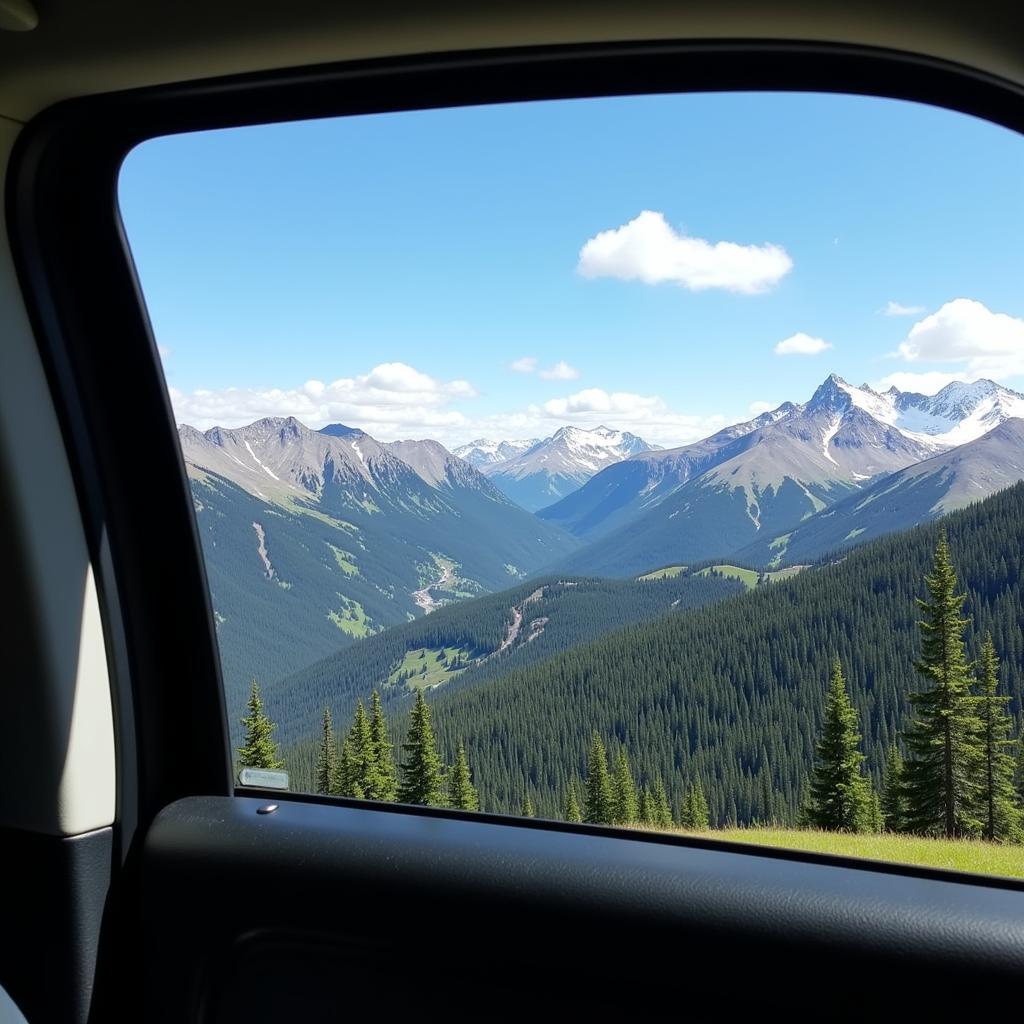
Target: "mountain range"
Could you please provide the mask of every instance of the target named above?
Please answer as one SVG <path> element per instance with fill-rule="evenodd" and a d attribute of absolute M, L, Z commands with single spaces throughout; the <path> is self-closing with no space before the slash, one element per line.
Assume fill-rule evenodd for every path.
<path fill-rule="evenodd" d="M 192 490 L 230 692 L 244 688 L 250 676 L 277 677 L 359 638 L 412 618 L 443 603 L 503 588 L 572 550 L 580 542 L 515 505 L 480 472 L 433 441 L 379 442 L 363 432 L 337 423 L 315 432 L 292 418 L 274 418 L 237 429 L 179 427 L 179 437 Z"/>
<path fill-rule="evenodd" d="M 952 474 L 943 458 L 1024 413 L 1024 396 L 989 381 L 951 385 L 932 397 L 890 389 L 882 394 L 831 374 L 805 404 L 790 403 L 689 446 L 633 456 L 603 470 L 572 494 L 537 514 L 546 521 L 562 527 L 588 543 L 559 565 L 565 570 L 623 576 L 674 561 L 691 563 L 753 550 L 761 562 L 792 562 L 796 549 L 785 549 L 787 538 L 801 523 L 810 523 L 803 536 L 813 535 L 811 524 L 829 508 L 853 496 L 910 467 L 928 463 L 922 474 L 930 481 L 932 501 L 926 506 L 891 506 L 887 530 L 877 520 L 871 535 L 903 529 L 965 503 L 965 495 L 977 500 L 1018 479 L 1020 437 L 1012 428 L 995 437 L 976 461 L 990 467 L 975 480 L 970 474 L 971 458 Z M 804 544 L 805 557 L 818 556 L 837 545 L 834 533 L 823 531 L 817 544 Z M 853 532 L 853 539 L 869 530 L 852 521 L 842 537 Z M 991 472 L 992 463 L 1006 464 L 1006 475 Z"/>
<path fill-rule="evenodd" d="M 268 418 L 238 429 L 178 427 L 211 588 L 229 700 L 243 696 L 250 678 L 278 680 L 348 644 L 452 602 L 502 590 L 543 573 L 565 578 L 638 576 L 658 567 L 728 561 L 762 569 L 805 564 L 878 536 L 908 528 L 987 496 L 1024 478 L 1024 396 L 989 381 L 951 385 L 934 396 L 854 387 L 833 374 L 803 404 L 791 402 L 690 445 L 663 451 L 624 431 L 565 427 L 544 440 L 480 442 L 450 452 L 434 440 L 380 442 L 358 428 L 336 423 L 315 431 L 292 418 Z M 554 489 L 569 492 L 534 514 L 508 496 L 518 487 L 531 507 Z"/>
<path fill-rule="evenodd" d="M 504 493 L 523 508 L 534 511 L 551 504 L 571 493 L 606 467 L 638 454 L 660 448 L 631 433 L 617 430 L 602 425 L 590 430 L 570 425 L 541 440 L 493 441 L 482 439 L 455 449 L 454 454 L 467 460 L 487 476 Z"/>

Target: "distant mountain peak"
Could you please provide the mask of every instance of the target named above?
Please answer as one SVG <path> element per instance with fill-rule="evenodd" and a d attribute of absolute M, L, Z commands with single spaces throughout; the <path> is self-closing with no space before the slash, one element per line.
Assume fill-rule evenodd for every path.
<path fill-rule="evenodd" d="M 364 431 L 358 428 L 354 428 L 340 423 L 333 423 L 322 427 L 318 432 L 325 435 L 346 438 L 356 438 L 362 436 L 366 436 Z"/>

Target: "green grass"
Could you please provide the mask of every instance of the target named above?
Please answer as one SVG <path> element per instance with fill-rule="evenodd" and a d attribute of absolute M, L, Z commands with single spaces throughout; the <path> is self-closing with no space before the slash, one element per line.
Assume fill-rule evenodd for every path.
<path fill-rule="evenodd" d="M 340 611 L 329 610 L 327 617 L 340 629 L 348 635 L 359 638 L 371 635 L 376 632 L 360 603 L 346 598 L 339 594 L 342 604 Z"/>
<path fill-rule="evenodd" d="M 844 540 L 851 540 L 855 538 L 859 535 L 865 532 L 865 528 L 855 528 L 848 533 L 844 539 Z"/>
<path fill-rule="evenodd" d="M 719 572 L 723 577 L 738 579 L 750 590 L 754 589 L 757 585 L 760 574 L 756 571 L 728 564 L 710 566 L 696 574 L 700 576 L 709 576 L 713 572 Z M 773 582 L 785 579 L 795 575 L 804 570 L 807 566 L 799 565 L 780 570 L 768 571 L 763 574 L 768 580 Z"/>
<path fill-rule="evenodd" d="M 789 849 L 864 858 L 873 860 L 1015 878 L 1024 878 L 1024 846 L 995 844 L 978 840 L 946 840 L 896 834 L 850 834 L 810 830 L 763 828 L 733 828 L 700 833 L 703 837 Z"/>
<path fill-rule="evenodd" d="M 340 570 L 348 576 L 352 576 L 359 575 L 359 570 L 352 560 L 355 556 L 348 552 L 328 543 Z"/>
<path fill-rule="evenodd" d="M 673 578 L 686 571 L 687 566 L 681 565 L 676 565 L 658 569 L 637 577 L 639 581 Z"/>
<path fill-rule="evenodd" d="M 786 579 L 796 575 L 808 567 L 804 565 L 796 565 L 787 568 L 766 573 L 770 580 L 775 581 Z"/>
<path fill-rule="evenodd" d="M 438 654 L 443 653 L 449 663 L 458 656 L 468 659 L 472 653 L 467 648 L 451 647 L 446 646 L 442 648 L 417 648 L 407 651 L 402 660 L 389 675 L 388 684 L 396 684 L 402 672 L 413 672 L 413 677 L 406 681 L 411 689 L 425 689 L 442 684 L 460 674 L 464 669 L 451 671 L 446 664 L 438 660 Z M 425 674 L 420 674 L 423 667 L 427 670 Z"/>
<path fill-rule="evenodd" d="M 341 531 L 356 535 L 360 534 L 357 526 L 351 523 L 330 516 L 295 498 L 290 498 L 282 504 L 290 511 L 294 513 L 311 517 Z"/>
<path fill-rule="evenodd" d="M 732 565 L 715 565 L 701 571 L 697 575 L 704 576 L 709 576 L 712 572 L 716 572 L 727 578 L 739 579 L 749 589 L 753 589 L 757 584 L 759 573 L 753 570 L 743 568 Z"/>

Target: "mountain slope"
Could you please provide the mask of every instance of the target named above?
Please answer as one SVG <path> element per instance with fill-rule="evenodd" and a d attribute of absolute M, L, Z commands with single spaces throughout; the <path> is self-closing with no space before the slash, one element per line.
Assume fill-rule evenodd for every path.
<path fill-rule="evenodd" d="M 623 744 L 640 779 L 662 778 L 676 807 L 693 780 L 701 778 L 711 806 L 712 823 L 794 818 L 802 784 L 811 766 L 833 655 L 840 656 L 860 718 L 868 767 L 878 782 L 886 749 L 906 722 L 906 694 L 920 685 L 911 667 L 918 650 L 916 597 L 923 593 L 925 573 L 930 569 L 939 527 L 929 524 L 854 550 L 842 562 L 810 569 L 790 579 L 708 607 L 629 628 L 494 681 L 492 685 L 435 695 L 432 719 L 448 753 L 457 739 L 464 741 L 484 808 L 514 811 L 528 788 L 539 814 L 560 816 L 568 781 L 583 776 L 591 733 L 597 729 L 615 749 Z M 976 654 L 978 636 L 990 629 L 1004 661 L 1004 681 L 1018 708 L 1024 693 L 1020 627 L 1024 612 L 1020 583 L 1024 552 L 1024 485 L 1018 485 L 943 520 L 972 621 L 971 654 Z"/>
<path fill-rule="evenodd" d="M 975 440 L 1007 419 L 1024 417 L 1024 395 L 988 380 L 982 379 L 971 383 L 953 382 L 932 396 L 900 391 L 894 387 L 883 393 L 876 393 L 866 386 L 852 391 L 851 397 L 874 418 L 895 427 L 908 436 L 929 442 L 939 447 L 954 447 Z"/>
<path fill-rule="evenodd" d="M 567 580 L 553 576 L 442 609 L 427 618 L 392 628 L 337 652 L 268 687 L 264 694 L 281 740 L 288 744 L 315 731 L 324 706 L 329 706 L 338 722 L 348 719 L 357 698 L 365 699 L 373 688 L 379 688 L 386 704 L 407 708 L 415 688 L 426 686 L 447 691 L 488 683 L 517 667 L 532 664 L 622 626 L 722 600 L 743 590 L 741 582 L 703 577 L 677 577 L 655 581 Z"/>
<path fill-rule="evenodd" d="M 442 602 L 499 589 L 575 547 L 576 541 L 514 505 L 477 471 L 433 442 L 402 442 L 384 446 L 361 431 L 334 425 L 327 433 L 310 430 L 293 419 L 263 420 L 235 431 L 216 428 L 202 433 L 184 425 L 179 429 L 217 612 L 223 619 L 219 627 L 230 697 L 243 691 L 251 674 L 265 681 L 290 671 L 339 646 L 409 618 Z M 297 625 L 276 631 L 274 619 Z M 308 622 L 308 647 L 299 624 Z"/>
<path fill-rule="evenodd" d="M 499 489 L 523 507 L 533 511 L 555 502 L 578 488 L 602 469 L 632 455 L 658 448 L 633 434 L 601 426 L 590 430 L 568 426 L 509 459 L 483 466 L 483 470 Z"/>
<path fill-rule="evenodd" d="M 859 487 L 876 474 L 892 472 L 978 437 L 1007 419 L 1024 415 L 1024 396 L 989 381 L 950 384 L 933 397 L 891 389 L 881 395 L 866 385 L 856 387 L 831 374 L 806 404 L 788 403 L 753 420 L 730 427 L 692 446 L 632 457 L 602 471 L 574 493 L 538 514 L 586 540 L 595 540 L 645 514 L 691 480 L 765 441 L 770 445 L 740 474 L 746 476 L 745 488 L 760 505 L 762 499 L 752 492 L 765 490 L 777 466 L 788 465 L 788 477 L 802 484 L 838 483 L 837 495 L 847 486 Z M 718 479 L 728 479 L 737 463 L 732 463 Z"/>
<path fill-rule="evenodd" d="M 926 522 L 985 498 L 1024 479 L 1024 419 L 1010 419 L 973 441 L 885 477 L 837 504 L 820 512 L 785 535 L 763 537 L 736 555 L 739 562 L 752 565 L 797 564 L 813 561 L 829 553 Z"/>
<path fill-rule="evenodd" d="M 748 440 L 758 429 L 775 422 L 797 408 L 788 403 L 749 421 L 728 427 L 699 442 L 679 448 L 641 453 L 604 469 L 577 490 L 560 501 L 537 512 L 541 518 L 558 525 L 584 540 L 592 540 L 633 519 L 658 503 L 689 480 L 716 464 L 749 447 L 753 439 Z"/>
<path fill-rule="evenodd" d="M 564 570 L 609 575 L 632 575 L 658 565 L 729 557 L 764 536 L 776 537 L 859 488 L 865 480 L 919 462 L 935 449 L 868 415 L 850 396 L 850 387 L 833 375 L 818 388 L 811 401 L 769 421 L 712 453 L 713 466 L 675 489 L 645 512 L 566 559 Z"/>

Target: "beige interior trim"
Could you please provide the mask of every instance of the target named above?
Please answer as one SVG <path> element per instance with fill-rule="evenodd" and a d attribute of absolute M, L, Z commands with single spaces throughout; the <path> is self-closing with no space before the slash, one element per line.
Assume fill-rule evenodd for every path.
<path fill-rule="evenodd" d="M 111 825 L 115 817 L 116 774 L 110 681 L 98 597 L 69 464 L 44 370 L 22 300 L 0 214 L 0 325 L 0 532 L 5 596 L 0 643 L 0 719 L 4 724 L 4 742 L 0 744 L 0 825 L 57 835 L 74 835 Z M 0 166 L 6 167 L 18 126 L 0 120 Z"/>

